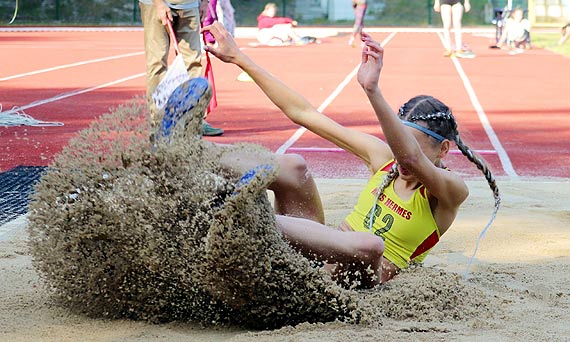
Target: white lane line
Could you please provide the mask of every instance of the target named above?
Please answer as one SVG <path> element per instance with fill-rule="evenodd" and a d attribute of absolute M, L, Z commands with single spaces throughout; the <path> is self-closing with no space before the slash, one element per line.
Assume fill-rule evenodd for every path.
<path fill-rule="evenodd" d="M 341 148 L 327 147 L 323 148 L 319 147 L 290 147 L 287 151 L 294 152 L 347 152 Z M 477 153 L 483 155 L 495 155 L 498 153 L 494 150 L 473 150 Z M 449 150 L 449 154 L 454 155 L 460 155 L 463 153 L 459 150 L 453 149 Z"/>
<path fill-rule="evenodd" d="M 143 52 L 137 52 L 135 53 L 131 53 L 113 56 L 102 58 L 95 59 L 79 62 L 48 68 L 20 74 L 0 78 L 0 81 L 5 81 L 18 78 L 23 77 L 39 74 L 47 72 L 69 68 L 88 64 L 106 61 L 135 56 L 142 55 L 145 53 Z"/>
<path fill-rule="evenodd" d="M 316 110 L 320 112 L 323 112 L 341 92 L 357 73 L 360 66 L 360 64 L 353 69 L 337 87 L 325 100 Z M 304 127 L 300 127 L 287 141 L 276 150 L 275 154 L 283 154 L 308 130 Z M 384 47 L 396 34 L 396 32 L 392 32 L 380 45 Z"/>
<path fill-rule="evenodd" d="M 22 110 L 45 104 L 57 101 L 66 98 L 78 95 L 96 90 L 141 77 L 146 76 L 146 73 L 141 73 L 139 74 L 133 75 L 110 82 L 97 86 L 84 89 L 80 89 L 75 91 L 58 95 L 54 97 L 33 102 L 27 105 L 22 106 L 17 108 L 17 110 Z M 8 234 L 18 227 L 10 224 L 24 215 L 22 215 L 0 227 L 0 240 L 2 240 L 3 236 Z"/>
<path fill-rule="evenodd" d="M 451 59 L 463 83 L 473 106 L 476 111 L 480 121 L 490 141 L 497 153 L 502 164 L 504 171 L 511 177 L 518 179 L 518 175 L 514 169 L 511 161 L 506 151 L 503 147 L 490 122 L 482 106 L 479 101 L 473 88 L 461 65 L 456 57 L 452 57 Z M 441 33 L 437 34 L 443 45 L 443 37 Z"/>
<path fill-rule="evenodd" d="M 54 97 L 41 100 L 35 101 L 29 104 L 12 109 L 12 111 L 18 111 L 23 110 L 45 104 L 53 102 L 70 97 L 82 94 L 117 84 L 137 78 L 142 77 L 146 75 L 146 73 L 140 73 L 134 75 L 123 78 L 110 82 L 101 85 L 83 89 L 79 89 L 71 92 L 61 94 Z"/>

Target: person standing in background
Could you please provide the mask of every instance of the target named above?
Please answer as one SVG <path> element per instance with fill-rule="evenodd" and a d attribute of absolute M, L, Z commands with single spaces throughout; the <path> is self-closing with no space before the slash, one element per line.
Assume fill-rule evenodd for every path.
<path fill-rule="evenodd" d="M 203 21 L 203 26 L 207 26 L 212 24 L 214 21 L 218 21 L 217 11 L 216 10 L 218 0 L 209 0 L 209 2 L 207 12 L 204 20 Z M 204 32 L 204 42 L 207 44 L 215 44 L 215 40 L 213 36 L 208 32 Z"/>
<path fill-rule="evenodd" d="M 445 49 L 444 53 L 444 57 L 451 57 L 455 56 L 461 58 L 473 58 L 476 56 L 473 52 L 463 48 L 462 35 L 462 19 L 464 11 L 469 12 L 471 8 L 470 0 L 464 0 L 464 3 L 460 0 L 435 0 L 434 5 L 434 12 L 440 12 L 442 20 L 443 26 L 444 45 Z M 455 49 L 452 48 L 450 30 L 453 25 L 455 40 Z"/>
<path fill-rule="evenodd" d="M 234 15 L 235 11 L 234 7 L 232 5 L 230 0 L 218 0 L 216 9 L 218 21 L 223 24 L 228 33 L 235 37 L 235 30 L 236 24 Z"/>
<path fill-rule="evenodd" d="M 366 15 L 367 4 L 366 0 L 352 0 L 352 5 L 354 12 L 355 18 L 351 37 L 349 39 L 348 44 L 353 47 L 356 47 L 356 41 L 360 41 L 363 28 L 365 13 Z"/>
<path fill-rule="evenodd" d="M 234 38 L 235 32 L 235 22 L 234 13 L 235 11 L 232 5 L 230 0 L 210 0 L 209 4 L 206 18 L 203 22 L 203 26 L 207 26 L 213 24 L 214 21 L 218 21 L 223 24 L 229 34 L 230 33 Z M 207 30 L 204 34 L 205 40 L 207 44 L 215 44 L 215 39 Z"/>
<path fill-rule="evenodd" d="M 170 38 L 166 24 L 171 21 L 179 46 L 180 52 L 183 56 L 188 73 L 191 78 L 200 77 L 202 73 L 201 55 L 202 47 L 200 29 L 201 18 L 205 18 L 208 6 L 208 0 L 171 0 L 167 1 L 159 0 L 139 0 L 139 4 L 144 31 L 144 38 L 146 65 L 146 91 L 149 98 L 167 72 L 168 64 L 168 58 L 170 46 Z M 151 129 L 157 127 L 162 119 L 160 112 L 152 102 L 150 111 Z M 203 136 L 218 136 L 224 133 L 223 129 L 213 127 L 204 120 L 203 127 Z"/>

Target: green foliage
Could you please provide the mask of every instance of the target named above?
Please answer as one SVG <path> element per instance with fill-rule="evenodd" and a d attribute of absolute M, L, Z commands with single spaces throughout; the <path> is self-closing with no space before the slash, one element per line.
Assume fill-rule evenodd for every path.
<path fill-rule="evenodd" d="M 41 24 L 45 25 L 54 24 L 96 25 L 100 24 L 105 25 L 119 25 L 140 24 L 140 13 L 138 8 L 139 4 L 138 0 L 27 0 L 19 2 L 18 15 L 14 24 Z M 0 9 L 2 9 L 2 13 L 13 13 L 13 9 L 15 5 L 15 0 L 0 0 Z M 9 20 L 8 16 L 3 15 L 0 22 Z"/>
<path fill-rule="evenodd" d="M 18 15 L 14 25 L 51 25 L 141 25 L 138 0 L 27 0 L 19 2 Z M 433 0 L 368 0 L 372 3 L 383 3 L 382 10 L 371 12 L 379 6 L 371 6 L 366 18 L 366 26 L 441 26 L 440 14 L 433 11 Z M 235 9 L 235 18 L 238 26 L 257 26 L 256 16 L 262 11 L 266 3 L 271 1 L 277 4 L 280 15 L 302 18 L 301 14 L 295 13 L 296 0 L 235 0 L 231 3 Z M 499 8 L 505 6 L 507 0 L 471 0 L 472 10 L 464 15 L 463 25 L 477 25 L 488 24 L 485 20 L 485 10 L 492 11 L 493 6 Z M 0 0 L 0 23 L 7 23 L 10 19 L 15 7 L 15 0 Z M 338 22 L 330 22 L 320 18 L 313 21 L 301 20 L 301 25 L 330 25 L 349 26 L 353 23 L 346 21 Z M 514 0 L 513 4 L 526 8 L 528 0 Z"/>
<path fill-rule="evenodd" d="M 570 40 L 566 41 L 564 44 L 560 45 L 557 44 L 560 37 L 560 33 L 544 33 L 540 32 L 538 33 L 532 33 L 532 45 L 535 47 L 543 48 L 565 56 L 570 58 Z"/>

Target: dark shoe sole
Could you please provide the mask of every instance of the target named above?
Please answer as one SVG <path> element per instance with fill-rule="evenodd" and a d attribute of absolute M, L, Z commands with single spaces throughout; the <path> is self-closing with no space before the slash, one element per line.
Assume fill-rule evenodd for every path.
<path fill-rule="evenodd" d="M 190 134 L 197 136 L 202 134 L 202 120 L 203 116 L 212 96 L 212 92 L 207 79 L 200 77 L 188 80 L 176 88 L 171 95 L 168 100 L 165 107 L 165 112 L 159 129 L 157 133 L 157 141 L 170 143 L 178 136 L 183 136 Z M 190 131 L 186 133 L 186 126 L 193 120 L 197 120 L 189 128 Z"/>
<path fill-rule="evenodd" d="M 261 164 L 248 171 L 235 183 L 234 190 L 234 195 L 240 192 L 249 185 L 254 178 L 259 177 L 263 178 L 268 176 L 273 171 L 273 167 L 268 164 Z"/>

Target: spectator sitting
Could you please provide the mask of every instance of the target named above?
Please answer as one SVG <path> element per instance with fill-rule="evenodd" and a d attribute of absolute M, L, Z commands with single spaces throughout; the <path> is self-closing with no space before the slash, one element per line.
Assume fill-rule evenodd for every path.
<path fill-rule="evenodd" d="M 515 8 L 506 22 L 500 39 L 497 45 L 500 49 L 506 43 L 508 49 L 514 50 L 518 52 L 522 52 L 522 49 L 530 49 L 530 21 L 524 18 L 524 13 L 522 8 Z"/>
<path fill-rule="evenodd" d="M 264 9 L 257 18 L 258 22 L 258 29 L 257 38 L 260 43 L 265 45 L 276 46 L 294 44 L 301 45 L 306 44 L 306 40 L 302 39 L 293 29 L 298 23 L 290 17 L 280 17 L 276 16 L 277 11 L 277 7 L 275 3 L 267 3 Z"/>

